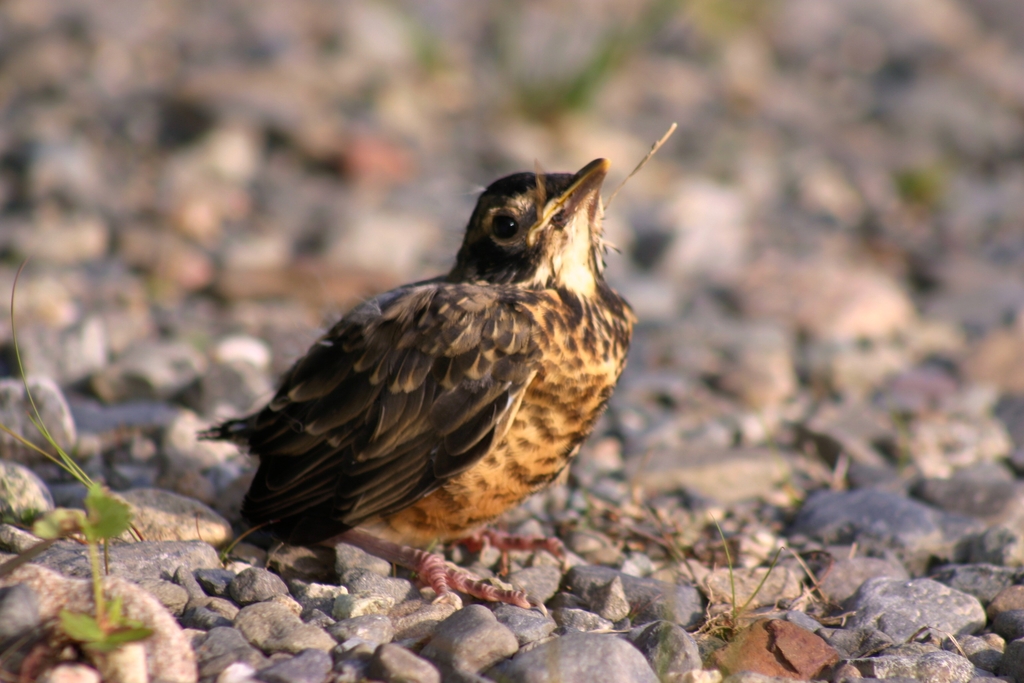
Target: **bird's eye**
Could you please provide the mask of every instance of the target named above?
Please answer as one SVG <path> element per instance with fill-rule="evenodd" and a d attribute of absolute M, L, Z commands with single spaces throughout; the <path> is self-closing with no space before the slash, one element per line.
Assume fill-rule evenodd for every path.
<path fill-rule="evenodd" d="M 504 214 L 500 214 L 493 217 L 492 222 L 492 231 L 495 237 L 502 239 L 507 239 L 513 237 L 518 230 L 519 225 L 515 218 Z"/>

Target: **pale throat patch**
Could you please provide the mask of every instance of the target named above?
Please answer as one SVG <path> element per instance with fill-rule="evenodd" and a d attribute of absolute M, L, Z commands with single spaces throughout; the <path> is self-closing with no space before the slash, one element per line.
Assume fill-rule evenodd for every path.
<path fill-rule="evenodd" d="M 584 210 L 575 212 L 570 222 L 561 230 L 549 236 L 553 253 L 549 253 L 535 273 L 535 281 L 541 284 L 552 281 L 557 285 L 583 296 L 592 296 L 596 290 L 596 283 L 591 261 L 594 246 L 588 223 L 588 211 Z M 562 244 L 556 243 L 564 239 Z"/>

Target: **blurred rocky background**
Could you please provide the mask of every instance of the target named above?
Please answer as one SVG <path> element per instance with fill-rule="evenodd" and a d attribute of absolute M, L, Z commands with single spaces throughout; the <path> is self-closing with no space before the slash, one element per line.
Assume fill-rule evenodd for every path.
<path fill-rule="evenodd" d="M 611 190 L 675 120 L 680 130 L 608 208 L 609 278 L 634 306 L 641 320 L 625 377 L 568 483 L 510 516 L 509 525 L 538 520 L 567 539 L 574 553 L 632 574 L 678 580 L 671 552 L 649 538 L 671 536 L 710 566 L 721 563 L 705 514 L 713 511 L 749 566 L 763 563 L 783 542 L 812 550 L 854 543 L 919 575 L 945 561 L 1024 566 L 1020 475 L 1024 472 L 1024 5 L 1017 0 L 623 0 L 479 3 L 472 0 L 218 0 L 6 0 L 0 4 L 0 299 L 6 302 L 22 261 L 14 318 L 0 318 L 0 422 L 33 438 L 13 338 L 46 423 L 92 475 L 118 491 L 166 489 L 203 504 L 220 526 L 200 533 L 194 509 L 168 538 L 229 538 L 252 464 L 232 446 L 196 441 L 196 429 L 250 410 L 271 395 L 276 377 L 338 316 L 366 296 L 449 268 L 479 189 L 503 174 L 523 170 L 574 171 L 598 156 L 612 159 Z M 52 505 L 79 505 L 84 489 L 40 457 L 0 434 L 0 455 L 42 477 L 34 501 L 6 506 L 14 520 Z M 158 494 L 132 493 L 136 505 L 164 506 Z"/>

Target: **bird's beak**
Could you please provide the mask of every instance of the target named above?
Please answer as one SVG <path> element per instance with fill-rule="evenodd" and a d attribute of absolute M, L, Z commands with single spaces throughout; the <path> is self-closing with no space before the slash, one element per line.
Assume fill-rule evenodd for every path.
<path fill-rule="evenodd" d="M 536 242 L 544 228 L 548 226 L 554 216 L 564 210 L 566 215 L 570 215 L 586 204 L 585 200 L 590 197 L 594 197 L 600 203 L 599 192 L 610 167 L 610 163 L 607 159 L 599 158 L 589 163 L 577 172 L 570 187 L 556 199 L 548 203 L 544 208 L 542 214 L 527 233 L 527 244 L 532 247 Z"/>

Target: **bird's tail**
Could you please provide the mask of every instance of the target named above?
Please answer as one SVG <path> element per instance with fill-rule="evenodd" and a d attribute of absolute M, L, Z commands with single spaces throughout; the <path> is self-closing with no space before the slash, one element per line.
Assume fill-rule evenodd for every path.
<path fill-rule="evenodd" d="M 226 440 L 244 444 L 248 443 L 248 438 L 252 429 L 252 417 L 229 420 L 199 433 L 199 438 L 205 440 Z"/>

